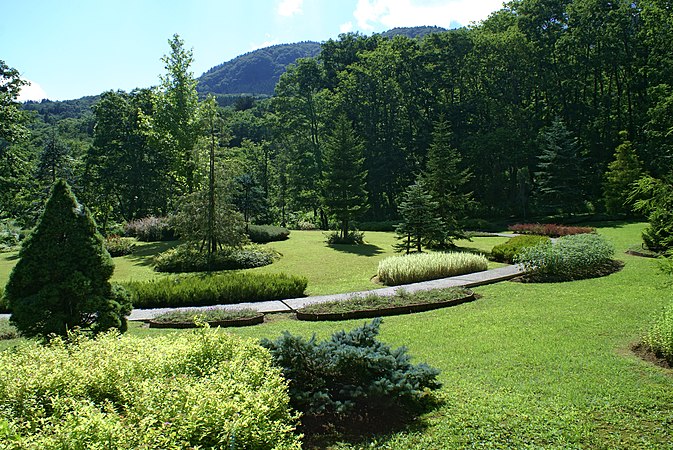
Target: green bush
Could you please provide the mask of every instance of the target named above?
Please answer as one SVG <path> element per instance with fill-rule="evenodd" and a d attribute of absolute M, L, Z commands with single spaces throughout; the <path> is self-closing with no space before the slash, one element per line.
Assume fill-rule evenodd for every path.
<path fill-rule="evenodd" d="M 175 239 L 175 234 L 173 229 L 171 228 L 169 219 L 165 217 L 158 217 L 151 216 L 140 219 L 133 220 L 127 223 L 126 228 L 126 236 L 136 237 L 140 241 L 149 242 L 173 240 Z"/>
<path fill-rule="evenodd" d="M 397 285 L 454 276 L 486 270 L 488 266 L 488 260 L 482 255 L 458 252 L 437 252 L 435 253 L 419 253 L 402 256 L 395 256 L 386 258 L 379 262 L 378 269 L 378 277 L 381 282 L 387 285 Z"/>
<path fill-rule="evenodd" d="M 534 247 L 528 247 L 521 250 L 514 258 L 514 262 L 522 265 L 529 278 L 538 281 L 562 281 L 598 277 L 614 270 L 614 246 L 602 236 L 597 234 L 579 234 L 561 237 L 555 242 L 544 242 Z"/>
<path fill-rule="evenodd" d="M 253 341 L 206 329 L 166 337 L 140 338 L 109 333 L 92 340 L 72 335 L 70 345 L 59 339 L 46 346 L 29 343 L 13 351 L 0 352 L 0 440 L 10 448 L 53 449 L 154 449 L 223 448 L 296 449 L 300 447 L 297 435 L 293 433 L 297 417 L 290 410 L 286 383 L 277 368 L 273 367 L 269 353 Z"/>
<path fill-rule="evenodd" d="M 214 274 L 184 275 L 159 278 L 154 280 L 139 282 L 130 282 L 125 285 L 130 292 L 134 307 L 139 308 L 198 306 L 207 306 L 219 304 L 234 304 L 246 302 L 255 302 L 300 297 L 304 295 L 307 283 L 305 278 L 280 274 L 265 274 L 234 272 L 232 273 Z"/>
<path fill-rule="evenodd" d="M 399 223 L 399 219 L 394 221 L 361 221 L 363 222 L 357 221 L 352 224 L 356 228 L 363 231 L 382 232 L 390 232 L 395 231 L 395 226 Z"/>
<path fill-rule="evenodd" d="M 135 248 L 135 244 L 131 238 L 127 238 L 121 237 L 117 235 L 108 235 L 105 239 L 105 246 L 110 256 L 115 257 L 123 256 L 131 254 Z"/>
<path fill-rule="evenodd" d="M 501 262 L 512 263 L 516 254 L 522 249 L 527 247 L 531 247 L 544 242 L 549 242 L 550 238 L 545 236 L 529 235 L 523 235 L 511 238 L 505 243 L 494 246 L 491 252 L 491 256 L 493 260 Z"/>
<path fill-rule="evenodd" d="M 249 225 L 247 234 L 251 242 L 256 243 L 264 243 L 276 241 L 282 241 L 289 238 L 290 232 L 287 228 L 268 225 Z"/>
<path fill-rule="evenodd" d="M 355 230 L 351 230 L 345 237 L 341 237 L 340 231 L 333 231 L 325 233 L 326 240 L 325 242 L 329 245 L 341 244 L 342 245 L 360 245 L 365 243 L 364 238 L 364 232 L 359 231 Z"/>
<path fill-rule="evenodd" d="M 6 299 L 4 297 L 4 289 L 1 285 L 0 288 L 0 313 L 8 313 L 10 312 L 8 303 Z"/>
<path fill-rule="evenodd" d="M 278 255 L 273 250 L 258 246 L 249 246 L 242 249 L 229 248 L 218 251 L 210 256 L 206 253 L 191 245 L 184 244 L 163 252 L 155 257 L 155 270 L 159 272 L 179 273 L 245 269 L 265 266 L 271 264 Z"/>
<path fill-rule="evenodd" d="M 643 342 L 658 356 L 667 360 L 669 364 L 673 365 L 673 304 L 672 302 L 652 324 L 643 338 Z"/>
<path fill-rule="evenodd" d="M 0 251 L 8 251 L 12 250 L 19 245 L 20 241 L 23 237 L 21 228 L 17 225 L 15 221 L 11 219 L 0 220 Z"/>
<path fill-rule="evenodd" d="M 354 413 L 362 417 L 370 416 L 385 417 L 394 409 L 406 411 L 414 410 L 430 398 L 429 393 L 441 386 L 437 379 L 439 371 L 425 364 L 412 365 L 404 347 L 394 350 L 376 339 L 381 322 L 380 318 L 349 332 L 342 331 L 333 334 L 331 339 L 318 342 L 314 335 L 309 341 L 286 332 L 275 341 L 265 339 L 260 343 L 270 350 L 274 364 L 281 367 L 285 378 L 289 380 L 289 392 L 292 406 L 303 413 L 329 420 L 330 416 L 347 416 Z"/>

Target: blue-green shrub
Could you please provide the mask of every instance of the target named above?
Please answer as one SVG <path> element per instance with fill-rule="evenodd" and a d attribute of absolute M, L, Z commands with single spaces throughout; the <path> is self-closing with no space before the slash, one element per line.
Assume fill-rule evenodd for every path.
<path fill-rule="evenodd" d="M 256 243 L 264 243 L 289 239 L 290 232 L 287 228 L 269 225 L 249 225 L 247 234 L 251 242 Z"/>
<path fill-rule="evenodd" d="M 494 246 L 490 253 L 493 260 L 501 262 L 512 263 L 516 254 L 522 249 L 528 247 L 532 247 L 541 243 L 549 242 L 550 238 L 545 236 L 529 235 L 514 236 L 504 243 Z"/>
<path fill-rule="evenodd" d="M 271 264 L 278 255 L 273 250 L 259 246 L 249 246 L 241 249 L 229 248 L 216 252 L 210 256 L 206 253 L 191 245 L 180 245 L 155 256 L 155 270 L 159 272 L 178 273 L 245 269 L 265 266 Z"/>
<path fill-rule="evenodd" d="M 12 351 L 0 352 L 0 447 L 16 449 L 148 449 L 210 448 L 300 449 L 299 438 L 294 432 L 297 416 L 290 410 L 286 382 L 281 378 L 280 370 L 272 365 L 269 353 L 253 341 L 208 329 L 162 337 L 142 338 L 108 333 L 94 340 L 72 335 L 68 344 L 59 338 L 45 346 L 30 342 Z"/>
<path fill-rule="evenodd" d="M 314 336 L 308 340 L 286 332 L 275 341 L 262 340 L 262 345 L 270 350 L 274 364 L 281 367 L 284 375 L 289 381 L 289 393 L 293 407 L 306 414 L 317 416 L 339 416 L 353 414 L 384 417 L 393 410 L 407 410 L 416 408 L 429 399 L 429 393 L 442 385 L 436 380 L 440 371 L 423 363 L 416 365 L 410 363 L 411 358 L 403 347 L 394 350 L 376 339 L 381 321 L 379 317 L 370 323 L 349 332 L 337 332 L 328 340 L 318 342 Z"/>
<path fill-rule="evenodd" d="M 614 265 L 614 246 L 603 236 L 596 234 L 578 234 L 561 237 L 554 242 L 544 242 L 535 246 L 522 249 L 514 258 L 514 262 L 522 265 L 530 278 L 539 281 L 562 281 L 597 277 L 613 271 Z"/>
<path fill-rule="evenodd" d="M 657 355 L 667 360 L 669 364 L 673 365 L 673 303 L 667 307 L 659 317 L 653 322 L 643 338 L 643 342 Z"/>
<path fill-rule="evenodd" d="M 170 276 L 142 282 L 130 282 L 125 284 L 130 293 L 134 307 L 139 308 L 196 306 L 207 306 L 219 304 L 232 304 L 248 302 L 255 302 L 299 297 L 303 296 L 307 285 L 307 280 L 302 277 L 290 276 L 283 274 L 264 274 L 237 272 L 232 273 Z"/>

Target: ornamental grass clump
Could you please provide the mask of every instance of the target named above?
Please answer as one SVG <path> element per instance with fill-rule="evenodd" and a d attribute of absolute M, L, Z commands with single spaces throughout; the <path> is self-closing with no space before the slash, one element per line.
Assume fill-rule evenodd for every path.
<path fill-rule="evenodd" d="M 643 342 L 653 352 L 658 356 L 665 359 L 673 367 L 673 304 L 672 302 L 654 322 L 653 322 L 643 338 Z"/>
<path fill-rule="evenodd" d="M 59 338 L 44 346 L 31 342 L 11 351 L 0 352 L 0 448 L 57 449 L 167 449 L 220 448 L 300 449 L 299 437 L 294 432 L 297 416 L 290 410 L 287 386 L 278 368 L 273 366 L 269 353 L 253 341 L 206 328 L 195 331 L 161 337 L 143 338 L 106 333 L 94 340 L 71 334 L 68 343 Z"/>
<path fill-rule="evenodd" d="M 388 257 L 380 262 L 378 268 L 378 277 L 381 282 L 387 285 L 397 285 L 454 276 L 487 270 L 488 262 L 485 256 L 470 253 L 458 252 L 437 252 L 435 253 L 419 253 L 402 256 Z"/>
<path fill-rule="evenodd" d="M 544 242 L 535 246 L 522 249 L 514 258 L 514 262 L 521 265 L 526 272 L 529 280 L 536 281 L 565 281 L 597 277 L 605 275 L 614 271 L 616 264 L 613 259 L 614 253 L 614 246 L 602 236 L 597 234 L 579 234 L 561 237 L 555 242 Z"/>

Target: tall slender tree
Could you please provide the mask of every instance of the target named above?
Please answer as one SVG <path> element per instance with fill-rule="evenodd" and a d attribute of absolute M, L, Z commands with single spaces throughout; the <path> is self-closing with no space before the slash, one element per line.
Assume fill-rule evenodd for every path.
<path fill-rule="evenodd" d="M 633 204 L 629 199 L 630 195 L 635 187 L 633 184 L 643 176 L 642 165 L 637 155 L 633 144 L 628 138 L 627 132 L 623 131 L 620 135 L 622 142 L 616 149 L 614 159 L 608 166 L 608 170 L 605 175 L 604 188 L 604 195 L 605 205 L 608 212 L 614 214 L 632 214 Z"/>
<path fill-rule="evenodd" d="M 398 211 L 402 221 L 397 225 L 395 230 L 398 238 L 401 242 L 395 246 L 398 251 L 405 251 L 408 255 L 413 247 L 418 252 L 422 252 L 422 247 L 424 243 L 433 239 L 440 233 L 443 227 L 442 221 L 436 214 L 438 206 L 437 202 L 433 201 L 432 196 L 428 191 L 425 182 L 422 177 L 418 177 L 415 183 L 407 188 L 402 195 L 402 199 L 399 204 Z"/>

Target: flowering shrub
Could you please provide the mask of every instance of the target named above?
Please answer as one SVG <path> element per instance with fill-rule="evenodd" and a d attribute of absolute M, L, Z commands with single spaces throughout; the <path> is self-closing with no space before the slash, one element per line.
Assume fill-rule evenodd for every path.
<path fill-rule="evenodd" d="M 537 223 L 535 224 L 517 224 L 509 226 L 508 229 L 516 233 L 525 234 L 544 235 L 542 236 L 557 237 L 579 234 L 591 233 L 595 232 L 595 228 L 588 227 L 566 226 L 554 224 L 541 224 Z"/>

